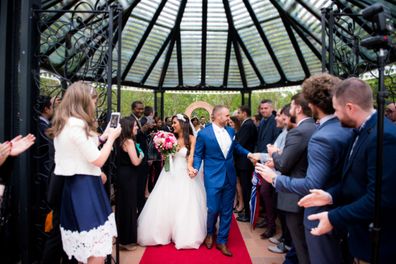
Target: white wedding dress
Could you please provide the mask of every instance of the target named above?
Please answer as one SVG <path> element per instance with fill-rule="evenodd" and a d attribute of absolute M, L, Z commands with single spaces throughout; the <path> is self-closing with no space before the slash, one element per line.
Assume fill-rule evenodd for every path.
<path fill-rule="evenodd" d="M 176 249 L 199 248 L 203 241 L 206 235 L 206 225 L 207 217 L 206 196 L 201 172 L 195 178 L 191 179 L 188 174 L 186 157 L 187 149 L 183 146 L 174 156 L 170 164 L 170 171 L 167 172 L 163 169 L 156 184 L 147 201 L 138 219 L 138 243 L 143 246 L 158 245 L 165 245 L 174 242 Z"/>

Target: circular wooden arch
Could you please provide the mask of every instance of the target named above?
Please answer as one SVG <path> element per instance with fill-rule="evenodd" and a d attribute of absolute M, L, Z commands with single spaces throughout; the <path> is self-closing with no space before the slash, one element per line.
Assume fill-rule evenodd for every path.
<path fill-rule="evenodd" d="M 203 101 L 198 101 L 191 104 L 186 108 L 185 113 L 190 119 L 191 117 L 192 112 L 196 109 L 202 108 L 209 112 L 209 117 L 212 113 L 214 107 L 208 103 Z"/>

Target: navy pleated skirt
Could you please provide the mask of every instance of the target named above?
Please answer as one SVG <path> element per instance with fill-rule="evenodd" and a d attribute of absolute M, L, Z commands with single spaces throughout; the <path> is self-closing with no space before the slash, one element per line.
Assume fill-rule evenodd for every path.
<path fill-rule="evenodd" d="M 75 175 L 73 176 L 65 176 L 65 180 L 62 197 L 60 221 L 63 247 L 69 258 L 73 256 L 80 262 L 86 263 L 88 258 L 92 256 L 101 257 L 111 254 L 113 237 L 117 235 L 114 215 L 111 209 L 109 199 L 99 176 L 83 175 Z"/>

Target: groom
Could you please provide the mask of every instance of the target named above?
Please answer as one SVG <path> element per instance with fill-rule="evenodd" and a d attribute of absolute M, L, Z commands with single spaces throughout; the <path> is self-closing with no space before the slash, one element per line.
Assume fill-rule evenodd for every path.
<path fill-rule="evenodd" d="M 230 116 L 228 108 L 224 106 L 219 105 L 214 107 L 212 114 L 213 121 L 212 125 L 206 127 L 198 133 L 194 155 L 193 169 L 189 173 L 196 176 L 203 159 L 204 161 L 204 180 L 207 198 L 207 206 L 208 210 L 207 221 L 207 235 L 205 241 L 206 246 L 209 250 L 213 245 L 213 240 L 217 218 L 220 214 L 220 226 L 217 237 L 216 244 L 216 248 L 220 250 L 225 256 L 233 256 L 226 245 L 229 235 L 236 185 L 236 175 L 234 166 L 233 155 L 234 149 L 241 155 L 245 155 L 251 159 L 252 154 L 243 148 L 235 139 L 235 131 L 227 126 Z"/>

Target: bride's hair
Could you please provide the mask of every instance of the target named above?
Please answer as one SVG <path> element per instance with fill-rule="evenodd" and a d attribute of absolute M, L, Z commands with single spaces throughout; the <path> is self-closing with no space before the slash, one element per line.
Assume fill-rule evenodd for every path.
<path fill-rule="evenodd" d="M 193 133 L 192 129 L 190 125 L 190 121 L 188 117 L 186 115 L 182 114 L 177 114 L 172 117 L 172 122 L 175 117 L 177 119 L 179 123 L 183 134 L 183 138 L 184 144 L 188 151 L 187 154 L 188 157 L 190 150 L 191 146 L 190 141 L 190 135 L 193 135 Z M 178 137 L 179 135 L 175 133 L 175 136 Z"/>

